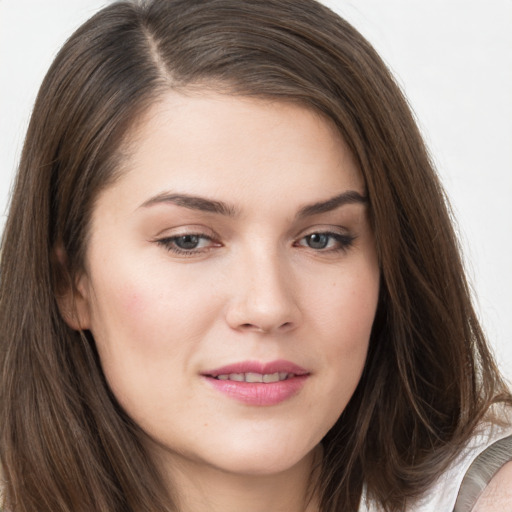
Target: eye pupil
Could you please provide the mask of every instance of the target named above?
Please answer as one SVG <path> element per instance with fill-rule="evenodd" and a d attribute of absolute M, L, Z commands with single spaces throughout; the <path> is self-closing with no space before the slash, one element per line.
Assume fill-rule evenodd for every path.
<path fill-rule="evenodd" d="M 308 246 L 314 249 L 323 249 L 328 246 L 329 239 L 329 235 L 320 233 L 315 233 L 310 235 L 306 237 L 307 239 Z"/>
<path fill-rule="evenodd" d="M 195 235 L 185 235 L 178 237 L 175 239 L 175 243 L 179 248 L 184 249 L 194 249 L 198 246 L 199 242 L 199 236 Z"/>

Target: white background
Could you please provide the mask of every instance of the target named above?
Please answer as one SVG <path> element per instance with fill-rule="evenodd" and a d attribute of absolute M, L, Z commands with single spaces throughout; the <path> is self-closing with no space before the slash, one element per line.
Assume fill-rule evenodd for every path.
<path fill-rule="evenodd" d="M 459 222 L 460 236 L 465 249 L 467 265 L 482 321 L 497 354 L 499 363 L 508 379 L 512 378 L 512 0 L 325 0 L 326 4 L 344 16 L 369 39 L 394 72 L 407 95 L 435 160 Z M 0 0 L 0 232 L 4 224 L 9 191 L 33 101 L 44 74 L 59 47 L 79 24 L 108 2 L 99 0 Z"/>

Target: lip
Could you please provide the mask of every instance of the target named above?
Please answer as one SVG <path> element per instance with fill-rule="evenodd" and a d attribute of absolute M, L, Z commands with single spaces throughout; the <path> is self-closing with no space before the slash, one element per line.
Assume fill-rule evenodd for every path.
<path fill-rule="evenodd" d="M 302 389 L 310 374 L 307 370 L 289 361 L 283 360 L 277 360 L 271 362 L 247 361 L 231 364 L 203 372 L 200 375 L 214 388 L 230 398 L 248 405 L 261 406 L 270 406 L 279 404 L 293 397 Z M 264 383 L 256 382 L 242 382 L 230 380 L 220 380 L 216 378 L 220 375 L 237 374 L 242 373 L 272 374 L 281 373 L 295 374 L 293 377 L 275 382 Z"/>

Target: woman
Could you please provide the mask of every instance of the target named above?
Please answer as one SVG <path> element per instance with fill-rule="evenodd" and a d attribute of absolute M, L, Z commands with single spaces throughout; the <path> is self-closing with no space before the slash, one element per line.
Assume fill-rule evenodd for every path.
<path fill-rule="evenodd" d="M 379 57 L 355 30 L 329 10 L 312 1 L 156 0 L 146 3 L 122 2 L 102 10 L 71 37 L 55 60 L 41 88 L 29 128 L 3 242 L 0 301 L 2 329 L 1 447 L 6 511 L 304 510 L 310 511 L 383 510 L 450 510 L 470 498 L 472 507 L 483 487 L 456 495 L 467 468 L 477 456 L 499 450 L 499 464 L 483 464 L 493 480 L 480 497 L 481 510 L 491 510 L 486 494 L 506 493 L 511 454 L 503 447 L 512 431 L 504 406 L 512 402 L 493 362 L 472 307 L 442 191 L 405 101 Z"/>

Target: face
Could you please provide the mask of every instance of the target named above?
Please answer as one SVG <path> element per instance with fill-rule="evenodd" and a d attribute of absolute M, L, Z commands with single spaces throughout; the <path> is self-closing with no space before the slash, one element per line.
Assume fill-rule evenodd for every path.
<path fill-rule="evenodd" d="M 350 152 L 328 121 L 308 109 L 290 104 L 205 93 L 186 96 L 170 93 L 152 107 L 131 136 L 121 178 L 100 194 L 93 212 L 85 272 L 79 277 L 76 301 L 80 326 L 92 330 L 108 384 L 121 405 L 147 435 L 148 446 L 168 463 L 192 464 L 245 475 L 287 471 L 308 457 L 343 411 L 361 377 L 378 298 L 379 273 L 373 237 L 368 221 L 364 182 Z"/>

